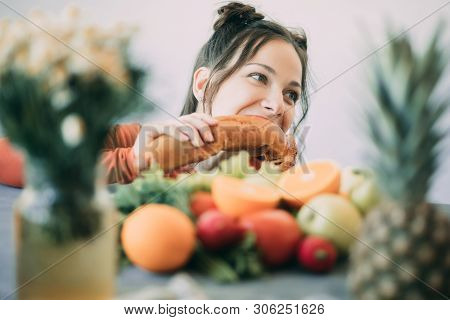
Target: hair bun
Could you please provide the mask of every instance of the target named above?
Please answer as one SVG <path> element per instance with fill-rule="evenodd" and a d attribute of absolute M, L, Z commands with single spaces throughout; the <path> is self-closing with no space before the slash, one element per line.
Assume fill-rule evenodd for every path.
<path fill-rule="evenodd" d="M 218 9 L 219 18 L 217 20 L 214 24 L 214 31 L 215 31 L 227 24 L 240 25 L 247 25 L 255 21 L 264 19 L 264 15 L 257 13 L 254 7 L 237 2 L 232 2 Z"/>
<path fill-rule="evenodd" d="M 307 49 L 307 38 L 305 32 L 302 30 L 298 29 L 295 31 L 291 31 L 291 34 L 296 44 L 301 48 L 306 51 Z"/>

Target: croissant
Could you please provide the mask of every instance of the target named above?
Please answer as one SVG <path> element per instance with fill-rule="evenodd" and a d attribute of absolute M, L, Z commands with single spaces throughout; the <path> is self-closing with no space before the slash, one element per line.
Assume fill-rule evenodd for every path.
<path fill-rule="evenodd" d="M 169 171 L 185 165 L 200 162 L 222 151 L 233 151 L 246 150 L 253 156 L 263 156 L 264 160 L 273 161 L 281 167 L 279 168 L 283 171 L 295 165 L 297 150 L 294 137 L 292 135 L 288 136 L 280 127 L 269 120 L 258 116 L 251 116 L 235 115 L 231 116 L 217 116 L 218 124 L 210 128 L 214 137 L 214 142 L 208 143 L 201 147 L 196 147 L 192 145 L 190 141 L 180 141 L 168 135 L 161 135 L 150 143 L 148 149 L 152 156 L 152 162 L 156 161 L 164 171 Z"/>

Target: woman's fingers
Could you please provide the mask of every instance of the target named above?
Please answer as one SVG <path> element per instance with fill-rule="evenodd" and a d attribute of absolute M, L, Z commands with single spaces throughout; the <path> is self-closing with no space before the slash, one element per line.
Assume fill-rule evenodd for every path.
<path fill-rule="evenodd" d="M 218 121 L 209 115 L 200 113 L 195 113 L 183 116 L 174 121 L 173 120 L 157 124 L 143 124 L 133 147 L 133 151 L 136 157 L 138 170 L 140 171 L 147 168 L 150 151 L 147 146 L 150 146 L 150 142 L 162 135 L 168 135 L 180 141 L 190 141 L 194 147 L 201 147 L 205 145 L 205 142 L 213 142 L 214 138 L 210 127 L 218 124 Z"/>
<path fill-rule="evenodd" d="M 158 124 L 147 125 L 147 140 L 151 136 L 150 141 L 162 135 L 167 135 L 181 141 L 187 141 L 191 138 L 177 128 L 181 125 L 181 122 L 172 120 Z"/>
<path fill-rule="evenodd" d="M 149 131 L 147 129 L 147 141 L 152 140 L 163 134 L 171 136 L 176 139 L 182 141 L 186 141 L 190 140 L 192 144 L 197 147 L 201 147 L 206 143 L 215 141 L 210 127 L 218 124 L 218 121 L 209 115 L 200 113 L 194 113 L 180 117 L 177 121 L 172 121 L 157 125 L 152 125 Z"/>
<path fill-rule="evenodd" d="M 217 120 L 211 116 L 207 114 L 203 113 L 194 113 L 192 115 L 201 119 L 210 125 L 212 125 L 213 126 L 218 124 L 218 120 Z"/>
<path fill-rule="evenodd" d="M 192 126 L 197 130 L 201 137 L 203 142 L 212 142 L 215 140 L 214 139 L 210 126 L 206 121 L 199 117 L 190 117 L 185 119 L 184 120 L 184 121 Z"/>
<path fill-rule="evenodd" d="M 203 141 L 197 128 L 190 124 L 186 122 L 185 121 L 185 125 L 182 125 L 177 128 L 179 130 L 183 133 L 187 135 L 193 146 L 198 147 L 200 147 L 204 145 L 204 141 Z"/>
<path fill-rule="evenodd" d="M 164 129 L 164 134 L 171 136 L 176 139 L 180 141 L 186 141 L 190 140 L 190 139 L 189 135 L 185 134 L 184 132 L 180 130 L 178 125 L 166 125 Z"/>

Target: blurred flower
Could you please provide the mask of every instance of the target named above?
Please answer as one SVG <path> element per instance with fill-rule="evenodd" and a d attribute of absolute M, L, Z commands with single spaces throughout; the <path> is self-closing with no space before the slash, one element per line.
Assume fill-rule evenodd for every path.
<path fill-rule="evenodd" d="M 52 95 L 51 100 L 52 105 L 56 110 L 60 110 L 65 108 L 66 107 L 71 103 L 73 99 L 73 95 L 70 89 L 61 89 L 63 90 L 58 90 Z"/>
<path fill-rule="evenodd" d="M 0 20 L 0 73 L 13 68 L 19 69 L 32 76 L 43 77 L 42 81 L 48 84 L 48 89 L 60 85 L 72 74 L 78 75 L 89 80 L 94 75 L 103 77 L 122 87 L 124 82 L 128 85 L 129 79 L 126 52 L 129 44 L 129 40 L 135 30 L 121 23 L 109 29 L 83 23 L 79 8 L 72 6 L 68 6 L 59 17 L 47 15 L 39 11 L 35 11 L 30 14 L 31 23 L 26 21 L 18 20 L 11 22 L 5 19 Z"/>
<path fill-rule="evenodd" d="M 72 55 L 68 60 L 66 65 L 69 74 L 75 74 L 79 75 L 91 73 L 93 72 L 91 72 L 94 67 L 93 68 L 93 63 L 90 61 L 85 57 L 81 55 Z"/>
<path fill-rule="evenodd" d="M 92 56 L 97 65 L 101 67 L 103 71 L 107 73 L 113 77 L 121 82 L 127 82 L 126 73 L 124 68 L 121 62 L 121 57 L 120 53 L 116 50 L 106 48 L 102 50 L 97 50 L 92 52 Z"/>
<path fill-rule="evenodd" d="M 36 10 L 32 10 L 29 15 L 29 19 L 35 24 L 43 28 L 47 27 L 46 26 L 46 22 L 48 21 L 48 18 L 43 11 L 34 9 Z"/>
<path fill-rule="evenodd" d="M 48 83 L 47 83 L 49 87 L 63 87 L 66 83 L 68 79 L 68 71 L 65 65 L 65 63 L 61 62 L 62 63 L 55 64 L 52 69 L 49 70 Z"/>
<path fill-rule="evenodd" d="M 72 114 L 65 117 L 61 124 L 61 132 L 63 140 L 67 146 L 71 147 L 75 147 L 80 144 L 84 137 L 85 132 L 83 119 L 79 116 L 75 114 Z"/>
<path fill-rule="evenodd" d="M 80 8 L 75 5 L 71 4 L 69 4 L 63 9 L 62 16 L 63 19 L 69 21 L 77 21 L 80 17 Z"/>

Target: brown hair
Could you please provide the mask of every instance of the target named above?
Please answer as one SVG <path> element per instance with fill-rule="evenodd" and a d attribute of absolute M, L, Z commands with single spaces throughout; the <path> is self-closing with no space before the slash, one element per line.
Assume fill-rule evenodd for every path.
<path fill-rule="evenodd" d="M 225 80 L 255 55 L 262 46 L 271 40 L 281 39 L 293 45 L 300 59 L 303 71 L 301 81 L 302 90 L 300 99 L 302 110 L 302 116 L 294 129 L 296 130 L 301 121 L 305 118 L 308 110 L 309 102 L 307 88 L 307 40 L 305 34 L 299 31 L 291 31 L 275 22 L 264 20 L 264 15 L 257 13 L 254 7 L 237 2 L 232 2 L 218 9 L 219 18 L 214 24 L 214 33 L 202 47 L 198 55 L 194 66 L 193 73 L 199 68 L 203 66 L 210 68 L 211 73 L 205 87 L 204 100 L 205 105 L 210 105 L 220 86 Z M 185 115 L 196 112 L 198 102 L 193 93 L 193 75 L 181 115 Z M 241 48 L 240 55 L 235 64 L 230 66 L 230 62 Z"/>

